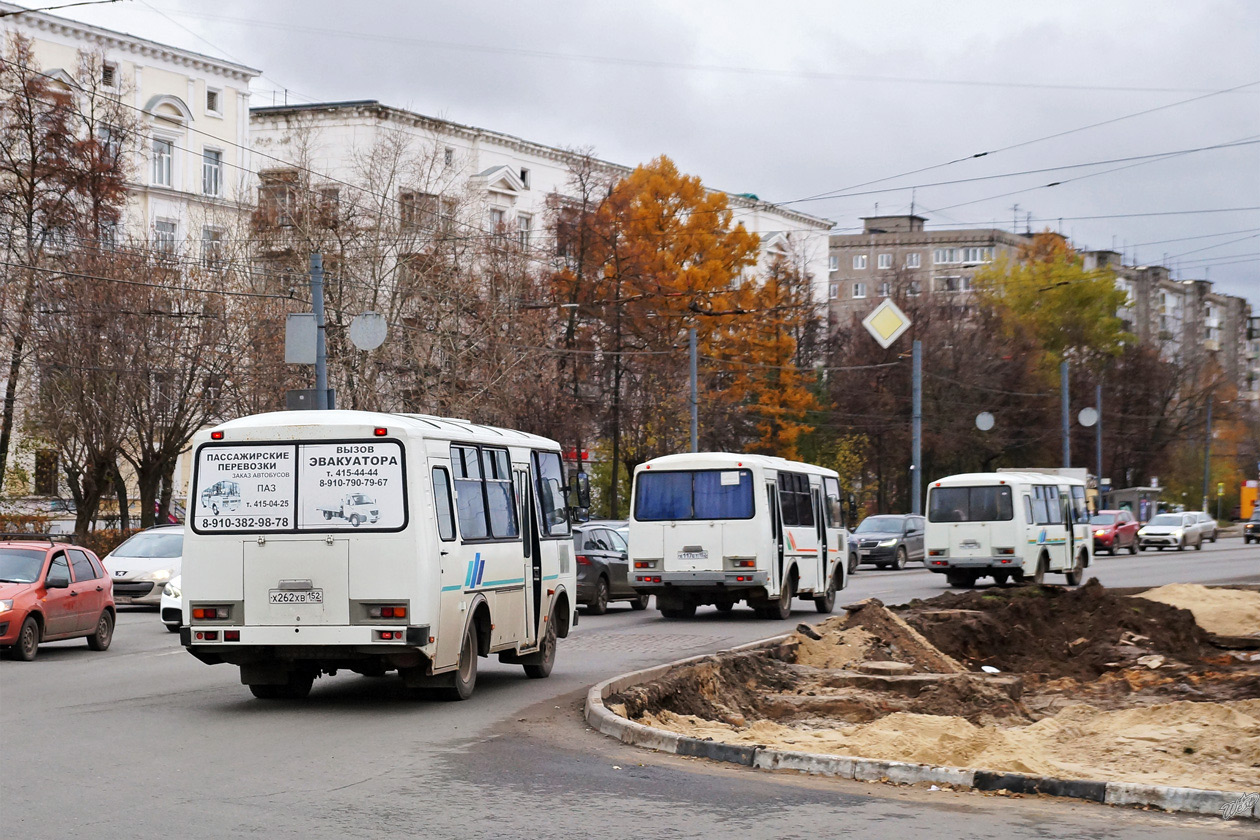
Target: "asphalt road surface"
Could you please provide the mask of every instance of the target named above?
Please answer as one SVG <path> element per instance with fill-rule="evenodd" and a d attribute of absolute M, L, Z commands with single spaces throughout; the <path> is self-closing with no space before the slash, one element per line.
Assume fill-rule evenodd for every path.
<path fill-rule="evenodd" d="M 655 610 L 636 612 L 616 603 L 606 616 L 586 617 L 561 648 L 550 680 L 526 680 L 519 668 L 484 659 L 475 697 L 463 704 L 409 700 L 394 677 L 371 679 L 351 674 L 320 679 L 305 702 L 255 701 L 230 666 L 205 666 L 186 654 L 153 613 L 123 607 L 113 645 L 106 653 L 92 653 L 81 640 L 43 645 L 35 663 L 0 663 L 0 733 L 5 771 L 0 791 L 0 823 L 5 838 L 179 838 L 538 837 L 681 838 L 731 836 L 762 838 L 1039 838 L 1168 838 L 1256 836 L 1256 825 L 1116 808 L 1076 801 L 946 792 L 759 771 L 630 748 L 587 729 L 580 710 L 586 687 L 615 674 L 776 634 L 820 617 L 804 602 L 787 622 L 763 622 L 745 608 L 724 616 L 710 608 L 688 621 L 664 621 Z M 1171 582 L 1260 583 L 1260 548 L 1233 538 L 1196 551 L 1099 558 L 1089 574 L 1112 586 L 1152 586 Z M 944 592 L 944 578 L 919 568 L 894 573 L 865 567 L 838 602 L 875 596 L 890 604 Z"/>

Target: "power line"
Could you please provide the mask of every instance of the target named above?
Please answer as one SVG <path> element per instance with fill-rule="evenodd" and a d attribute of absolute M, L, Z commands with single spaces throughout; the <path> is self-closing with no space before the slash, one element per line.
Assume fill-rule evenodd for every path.
<path fill-rule="evenodd" d="M 18 10 L 6 11 L 0 11 L 0 18 L 19 15 L 34 12 L 43 12 L 81 6 L 88 6 L 108 4 L 118 2 L 120 0 L 81 0 L 78 2 L 74 2 L 50 6 L 30 8 L 23 8 Z"/>

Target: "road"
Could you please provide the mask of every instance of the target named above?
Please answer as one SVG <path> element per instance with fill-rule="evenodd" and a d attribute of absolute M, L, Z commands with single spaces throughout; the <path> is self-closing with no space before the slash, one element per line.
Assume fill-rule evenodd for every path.
<path fill-rule="evenodd" d="M 1254 835 L 1256 825 L 1138 811 L 1073 801 L 943 792 L 763 772 L 632 749 L 587 729 L 579 711 L 586 687 L 607 676 L 772 635 L 819 616 L 803 604 L 787 622 L 766 622 L 739 608 L 728 616 L 703 608 L 692 621 L 675 622 L 615 604 L 606 616 L 586 617 L 562 646 L 551 680 L 525 680 L 519 668 L 484 661 L 475 697 L 463 704 L 408 700 L 395 678 L 371 679 L 350 674 L 321 679 L 304 703 L 255 701 L 229 666 L 204 666 L 185 653 L 152 612 L 123 608 L 112 649 L 92 654 L 80 640 L 43 645 L 36 663 L 0 663 L 0 725 L 6 768 L 0 811 L 5 836 L 27 840 L 75 837 L 230 838 L 262 834 L 274 838 L 377 837 L 392 833 L 429 838 L 638 837 L 899 838 L 916 831 L 933 838 L 1166 838 Z M 1260 583 L 1260 548 L 1230 538 L 1203 551 L 1100 558 L 1090 572 L 1110 586 L 1150 586 L 1179 581 Z M 875 595 L 889 604 L 942 593 L 945 581 L 926 570 L 878 571 L 859 571 L 840 603 Z"/>

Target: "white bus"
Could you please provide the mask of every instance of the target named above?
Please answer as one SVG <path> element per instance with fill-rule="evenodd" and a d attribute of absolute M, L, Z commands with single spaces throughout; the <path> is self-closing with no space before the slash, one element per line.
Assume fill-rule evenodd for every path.
<path fill-rule="evenodd" d="M 194 440 L 193 502 L 184 543 L 181 643 L 202 662 L 239 665 L 241 681 L 259 698 L 302 698 L 318 676 L 344 669 L 375 677 L 396 669 L 407 686 L 434 689 L 451 699 L 467 699 L 476 683 L 478 657 L 498 654 L 500 661 L 521 664 L 530 678 L 549 676 L 558 643 L 576 623 L 576 577 L 563 468 L 558 443 L 535 435 L 429 416 L 342 411 L 289 411 L 246 417 L 200 432 Z M 372 496 L 377 518 L 351 521 L 324 515 L 354 492 Z M 207 505 L 200 490 L 226 481 L 239 485 L 240 505 L 230 512 Z M 584 497 L 587 488 L 575 478 L 573 491 Z"/>
<path fill-rule="evenodd" d="M 991 576 L 998 584 L 1030 578 L 1041 584 L 1047 572 L 1064 574 L 1069 585 L 1079 585 L 1085 568 L 1092 562 L 1092 545 L 1085 482 L 1073 477 L 1027 472 L 1007 471 L 955 475 L 931 482 L 928 492 L 925 538 L 927 568 L 946 575 L 950 587 L 971 587 L 979 577 Z"/>
<path fill-rule="evenodd" d="M 744 601 L 765 618 L 787 618 L 794 598 L 812 600 L 820 613 L 833 610 L 836 590 L 846 587 L 848 548 L 838 474 L 832 470 L 774 457 L 717 452 L 670 455 L 639 464 L 634 473 L 629 528 L 629 548 L 633 585 L 641 594 L 655 594 L 657 607 L 667 619 L 693 616 L 697 606 L 711 604 L 725 612 Z"/>

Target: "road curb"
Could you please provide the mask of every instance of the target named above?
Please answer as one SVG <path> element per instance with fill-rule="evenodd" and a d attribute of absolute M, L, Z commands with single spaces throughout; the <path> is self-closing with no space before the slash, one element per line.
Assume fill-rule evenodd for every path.
<path fill-rule="evenodd" d="M 765 770 L 786 770 L 864 781 L 880 781 L 900 784 L 931 783 L 991 792 L 996 791 L 1075 798 L 1118 806 L 1152 807 L 1171 812 L 1224 816 L 1226 809 L 1232 809 L 1236 818 L 1260 820 L 1260 795 L 1133 783 L 1060 779 L 984 770 L 771 749 L 758 745 L 744 745 L 697 739 L 630 721 L 605 706 L 605 699 L 632 686 L 653 681 L 676 668 L 710 659 L 715 655 L 701 655 L 620 675 L 591 686 L 587 693 L 584 716 L 591 727 L 626 744 L 679 755 L 694 756 Z M 721 654 L 784 648 L 791 636 L 783 635 L 717 652 Z"/>

